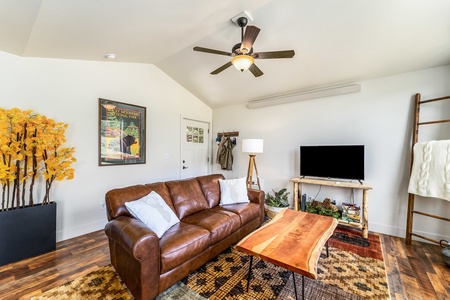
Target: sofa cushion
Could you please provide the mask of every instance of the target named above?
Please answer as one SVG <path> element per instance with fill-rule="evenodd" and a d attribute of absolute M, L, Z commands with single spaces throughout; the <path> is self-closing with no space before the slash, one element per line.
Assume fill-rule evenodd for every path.
<path fill-rule="evenodd" d="M 168 190 L 164 182 L 158 182 L 150 184 L 142 185 L 136 185 L 122 188 L 118 188 L 111 190 L 106 193 L 105 198 L 107 209 L 107 214 L 108 220 L 112 220 L 121 216 L 131 216 L 131 215 L 125 205 L 125 202 L 136 200 L 148 194 L 152 191 L 154 191 L 158 193 L 172 209 L 175 213 L 175 209 L 173 207 Z"/>
<path fill-rule="evenodd" d="M 182 221 L 191 224 L 199 226 L 204 228 L 210 232 L 211 245 L 212 245 L 222 240 L 239 229 L 241 225 L 240 217 L 234 213 L 225 210 L 221 211 L 210 209 L 206 209 L 193 214 L 188 216 L 182 219 Z"/>
<path fill-rule="evenodd" d="M 236 214 L 240 217 L 241 225 L 242 226 L 243 226 L 249 223 L 253 220 L 259 218 L 260 218 L 260 208 L 259 204 L 253 203 L 248 203 L 244 204 L 238 204 L 222 206 L 217 206 L 213 208 L 214 210 L 219 211 L 228 211 Z"/>
<path fill-rule="evenodd" d="M 153 191 L 151 193 L 137 200 L 126 202 L 125 201 L 125 205 L 132 215 L 136 218 L 140 220 L 151 229 L 160 238 L 168 229 L 180 221 L 178 218 L 170 207 L 166 203 L 159 194 Z"/>
<path fill-rule="evenodd" d="M 220 205 L 226 205 L 240 203 L 246 203 L 250 202 L 247 193 L 246 178 L 240 178 L 236 179 L 232 179 L 226 180 L 219 179 L 220 189 L 221 193 L 220 200 Z"/>
<path fill-rule="evenodd" d="M 170 228 L 162 237 L 160 240 L 161 256 L 161 275 L 171 270 L 180 265 L 204 251 L 210 246 L 210 232 L 202 227 L 182 222 L 179 223 Z"/>
<path fill-rule="evenodd" d="M 150 191 L 154 191 L 159 194 L 171 209 L 175 212 L 176 212 L 175 208 L 174 207 L 170 196 L 169 191 L 165 183 L 161 182 L 157 182 L 159 183 L 155 183 L 145 184 L 145 187 L 149 189 Z"/>
<path fill-rule="evenodd" d="M 203 193 L 197 180 L 194 177 L 193 179 L 170 181 L 166 182 L 177 216 L 181 219 L 192 214 L 205 209 L 209 209 L 208 203 L 204 197 Z"/>
<path fill-rule="evenodd" d="M 218 180 L 220 179 L 224 179 L 224 176 L 221 174 L 211 174 L 213 175 L 209 175 L 197 177 L 197 179 L 203 192 L 205 198 L 208 202 L 210 208 L 214 207 L 218 205 L 219 205 L 220 199 L 220 186 Z"/>

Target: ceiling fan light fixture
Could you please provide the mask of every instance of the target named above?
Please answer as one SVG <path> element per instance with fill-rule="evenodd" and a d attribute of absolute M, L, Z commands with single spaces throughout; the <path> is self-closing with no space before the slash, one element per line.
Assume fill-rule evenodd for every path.
<path fill-rule="evenodd" d="M 242 72 L 248 69 L 254 63 L 254 59 L 252 56 L 246 55 L 240 54 L 242 55 L 238 55 L 234 56 L 231 60 L 231 62 L 235 67 L 235 68 L 241 71 Z"/>

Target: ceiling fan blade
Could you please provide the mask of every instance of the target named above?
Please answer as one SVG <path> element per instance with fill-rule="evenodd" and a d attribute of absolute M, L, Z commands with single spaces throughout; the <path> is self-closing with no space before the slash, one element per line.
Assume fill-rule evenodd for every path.
<path fill-rule="evenodd" d="M 249 53 L 251 49 L 253 46 L 253 44 L 257 37 L 260 31 L 260 29 L 254 26 L 247 26 L 242 41 L 241 48 L 240 48 L 242 53 Z"/>
<path fill-rule="evenodd" d="M 232 54 L 228 52 L 217 50 L 206 48 L 196 46 L 196 47 L 193 48 L 194 51 L 203 52 L 213 54 L 223 55 L 228 56 L 232 56 Z"/>
<path fill-rule="evenodd" d="M 253 53 L 252 56 L 256 59 L 267 59 L 286 58 L 292 58 L 295 54 L 294 50 L 286 50 L 282 51 L 278 51 L 266 52 L 261 52 Z"/>
<path fill-rule="evenodd" d="M 210 73 L 211 75 L 215 75 L 221 72 L 231 66 L 232 66 L 232 63 L 230 62 L 227 63 L 217 69 Z"/>
<path fill-rule="evenodd" d="M 249 71 L 256 77 L 262 76 L 264 73 L 254 64 L 253 64 L 249 67 Z"/>

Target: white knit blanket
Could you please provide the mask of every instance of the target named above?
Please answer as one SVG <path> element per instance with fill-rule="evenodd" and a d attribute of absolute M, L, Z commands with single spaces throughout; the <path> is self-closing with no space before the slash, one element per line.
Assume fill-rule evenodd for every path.
<path fill-rule="evenodd" d="M 414 155 L 413 166 L 409 184 L 408 192 L 414 194 L 427 197 L 431 197 L 444 199 L 450 202 L 450 140 L 442 140 L 438 141 L 433 141 L 416 143 L 413 148 Z"/>

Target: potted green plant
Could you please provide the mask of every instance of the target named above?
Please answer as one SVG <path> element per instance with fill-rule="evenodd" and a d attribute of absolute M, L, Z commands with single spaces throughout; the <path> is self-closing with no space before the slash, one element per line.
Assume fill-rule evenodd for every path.
<path fill-rule="evenodd" d="M 265 202 L 266 214 L 269 218 L 273 218 L 278 212 L 287 207 L 289 207 L 289 202 L 288 197 L 289 193 L 286 188 L 284 188 L 276 192 L 273 188 L 271 192 L 266 193 Z"/>
<path fill-rule="evenodd" d="M 24 111 L 17 108 L 7 110 L 0 107 L 0 176 L 1 190 L 0 225 L 0 266 L 5 264 L 54 250 L 56 243 L 56 203 L 50 200 L 50 191 L 55 180 L 73 179 L 74 170 L 70 165 L 77 160 L 73 156 L 74 148 L 61 147 L 66 142 L 65 131 L 68 125 L 54 120 L 28 110 Z M 42 189 L 35 187 L 41 185 Z"/>

